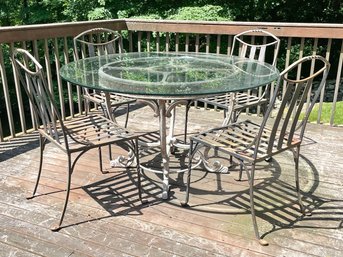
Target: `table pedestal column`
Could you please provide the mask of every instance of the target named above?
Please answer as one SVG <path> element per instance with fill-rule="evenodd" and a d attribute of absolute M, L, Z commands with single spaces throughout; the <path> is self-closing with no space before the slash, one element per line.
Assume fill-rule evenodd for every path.
<path fill-rule="evenodd" d="M 171 142 L 167 142 L 166 120 L 167 113 L 166 112 L 166 100 L 158 100 L 159 110 L 159 122 L 160 140 L 161 154 L 163 166 L 163 176 L 162 199 L 168 199 L 169 187 L 169 150 L 170 148 L 169 143 Z"/>

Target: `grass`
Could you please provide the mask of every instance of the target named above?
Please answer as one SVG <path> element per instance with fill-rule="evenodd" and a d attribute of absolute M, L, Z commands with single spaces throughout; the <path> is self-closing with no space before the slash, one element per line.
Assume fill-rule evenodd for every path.
<path fill-rule="evenodd" d="M 322 123 L 330 123 L 330 120 L 332 108 L 332 103 L 323 103 L 322 107 L 321 122 Z M 334 124 L 337 125 L 343 125 L 343 101 L 336 103 L 336 107 L 334 119 Z M 316 122 L 317 120 L 318 115 L 319 103 L 316 103 L 310 115 L 309 120 L 311 122 Z"/>

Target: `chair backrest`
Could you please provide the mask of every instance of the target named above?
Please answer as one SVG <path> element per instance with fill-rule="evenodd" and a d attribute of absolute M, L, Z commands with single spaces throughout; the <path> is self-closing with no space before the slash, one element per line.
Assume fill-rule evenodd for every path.
<path fill-rule="evenodd" d="M 61 128 L 63 128 L 63 123 L 54 98 L 49 89 L 43 68 L 37 60 L 26 50 L 17 48 L 13 52 L 11 58 L 13 66 L 14 66 L 15 74 L 19 79 L 19 83 L 22 85 L 26 92 L 33 107 L 36 125 L 41 124 L 45 134 L 60 143 L 60 136 L 65 136 L 64 132 L 61 133 Z"/>
<path fill-rule="evenodd" d="M 279 50 L 280 43 L 280 39 L 271 33 L 260 29 L 251 30 L 245 31 L 234 36 L 231 53 L 231 55 L 237 55 L 241 57 L 244 57 L 270 63 L 270 64 L 275 65 L 276 63 L 277 57 Z M 256 34 L 257 33 L 262 36 L 259 42 L 256 37 L 251 35 L 252 33 Z"/>
<path fill-rule="evenodd" d="M 288 67 L 281 73 L 274 92 L 271 102 L 265 115 L 256 141 L 255 156 L 257 156 L 258 149 L 263 134 L 263 130 L 269 118 L 275 102 L 278 96 L 282 91 L 281 87 L 285 87 L 285 89 L 279 109 L 272 125 L 272 129 L 270 133 L 267 149 L 267 153 L 270 154 L 273 150 L 285 147 L 284 143 L 284 139 L 287 139 L 287 146 L 290 146 L 295 136 L 295 132 L 298 132 L 296 136 L 297 140 L 303 141 L 302 140 L 307 122 L 311 111 L 318 98 L 321 91 L 325 84 L 330 67 L 329 62 L 322 56 L 315 55 L 301 58 Z M 315 91 L 310 104 L 305 105 L 305 102 L 309 96 L 314 81 L 319 82 L 319 86 Z M 301 122 L 299 119 L 303 115 Z"/>
<path fill-rule="evenodd" d="M 122 38 L 121 34 L 115 31 L 105 28 L 92 28 L 94 29 L 87 30 L 81 33 L 74 38 L 74 51 L 76 60 L 81 59 L 88 57 L 98 56 L 108 54 L 120 53 L 123 52 Z"/>

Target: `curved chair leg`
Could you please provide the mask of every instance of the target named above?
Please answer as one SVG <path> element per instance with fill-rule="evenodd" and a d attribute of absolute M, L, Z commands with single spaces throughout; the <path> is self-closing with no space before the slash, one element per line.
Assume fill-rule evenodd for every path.
<path fill-rule="evenodd" d="M 189 158 L 187 174 L 186 191 L 185 195 L 185 199 L 182 203 L 181 201 L 181 206 L 186 207 L 188 206 L 189 198 L 190 184 L 191 176 L 192 162 L 193 156 L 196 151 L 196 147 L 193 152 L 193 140 L 190 140 Z"/>
<path fill-rule="evenodd" d="M 255 164 L 252 164 L 251 170 L 251 174 L 246 168 L 247 167 L 245 167 L 248 178 L 249 183 L 250 201 L 251 212 L 253 224 L 254 228 L 255 236 L 259 242 L 262 246 L 267 246 L 268 244 L 268 243 L 265 239 L 261 239 L 259 233 L 258 228 L 255 211 L 254 204 L 254 178 L 255 168 Z"/>
<path fill-rule="evenodd" d="M 75 159 L 73 165 L 71 161 L 71 156 L 72 155 L 68 154 L 68 166 L 67 183 L 65 200 L 61 215 L 58 225 L 52 226 L 51 229 L 53 232 L 58 231 L 61 227 L 64 217 L 66 211 L 69 198 L 71 182 L 71 177 L 73 170 L 73 169 L 78 158 L 81 154 Z"/>
<path fill-rule="evenodd" d="M 44 137 L 40 134 L 39 136 L 40 146 L 40 155 L 39 168 L 35 185 L 33 192 L 31 196 L 26 197 L 26 199 L 30 199 L 34 198 L 35 195 L 37 190 L 41 175 L 43 160 L 43 154 L 46 142 L 46 138 Z"/>
<path fill-rule="evenodd" d="M 294 158 L 295 166 L 295 181 L 297 196 L 300 209 L 300 210 L 304 215 L 305 213 L 305 208 L 302 201 L 300 192 L 299 177 L 299 161 L 300 149 L 300 145 L 295 148 L 297 149 L 292 150 Z"/>

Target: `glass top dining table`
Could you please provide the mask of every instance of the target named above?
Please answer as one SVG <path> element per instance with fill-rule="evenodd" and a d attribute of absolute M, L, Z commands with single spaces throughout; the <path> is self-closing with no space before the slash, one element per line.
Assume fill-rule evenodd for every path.
<path fill-rule="evenodd" d="M 60 74 L 63 79 L 83 87 L 133 96 L 144 99 L 149 98 L 160 99 L 199 98 L 199 97 L 238 91 L 254 88 L 258 86 L 267 84 L 274 80 L 278 77 L 278 70 L 272 65 L 254 60 L 232 56 L 218 54 L 169 52 L 134 52 L 119 54 L 107 55 L 82 59 L 74 62 L 70 62 L 61 68 Z"/>
<path fill-rule="evenodd" d="M 142 100 L 149 104 L 159 116 L 160 136 L 159 146 L 160 145 L 163 167 L 162 171 L 155 171 L 163 174 L 163 187 L 162 198 L 167 200 L 169 188 L 169 158 L 175 139 L 173 135 L 173 125 L 175 117 L 173 113 L 178 103 L 204 97 L 247 90 L 268 84 L 278 78 L 279 72 L 275 67 L 269 64 L 255 60 L 233 56 L 217 54 L 181 52 L 132 52 L 126 53 L 100 56 L 87 58 L 68 63 L 61 68 L 60 75 L 63 79 L 79 86 L 118 94 Z M 172 117 L 168 137 L 166 122 L 167 117 Z"/>

